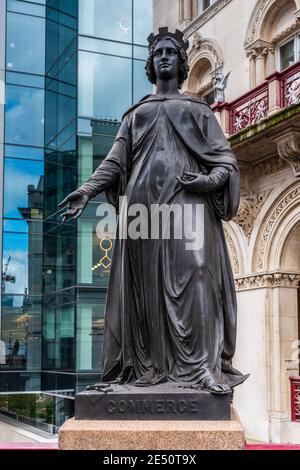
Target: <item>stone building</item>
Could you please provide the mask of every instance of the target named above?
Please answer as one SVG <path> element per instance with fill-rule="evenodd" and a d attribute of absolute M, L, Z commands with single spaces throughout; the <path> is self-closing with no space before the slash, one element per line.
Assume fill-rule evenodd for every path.
<path fill-rule="evenodd" d="M 242 177 L 241 204 L 236 218 L 224 226 L 236 282 L 238 302 L 238 338 L 235 365 L 242 370 L 251 373 L 251 378 L 235 392 L 235 404 L 246 430 L 247 437 L 267 442 L 300 443 L 300 423 L 292 421 L 290 376 L 299 376 L 300 302 L 300 79 L 300 0 L 154 0 L 154 27 L 167 26 L 173 31 L 176 27 L 183 30 L 190 42 L 189 55 L 190 74 L 183 91 L 203 97 L 212 105 L 238 159 Z M 224 78 L 230 71 L 224 98 L 216 103 L 214 89 L 215 77 Z M 295 395 L 294 418 L 300 420 L 300 387 Z"/>

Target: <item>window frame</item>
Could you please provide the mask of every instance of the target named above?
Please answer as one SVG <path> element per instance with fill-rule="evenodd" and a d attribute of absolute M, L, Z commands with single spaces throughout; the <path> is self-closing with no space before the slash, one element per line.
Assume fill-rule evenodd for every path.
<path fill-rule="evenodd" d="M 276 69 L 281 72 L 285 70 L 296 63 L 300 61 L 300 31 L 297 31 L 297 32 L 286 38 L 282 41 L 277 44 L 276 49 Z M 295 58 L 294 64 L 284 68 L 282 68 L 281 59 L 281 48 L 285 45 L 291 41 L 292 39 L 294 42 L 294 60 Z"/>
<path fill-rule="evenodd" d="M 205 0 L 198 0 L 198 15 L 200 15 L 206 11 L 206 10 L 212 6 L 212 4 L 216 2 L 216 0 L 209 0 L 209 6 L 205 7 L 204 4 Z"/>

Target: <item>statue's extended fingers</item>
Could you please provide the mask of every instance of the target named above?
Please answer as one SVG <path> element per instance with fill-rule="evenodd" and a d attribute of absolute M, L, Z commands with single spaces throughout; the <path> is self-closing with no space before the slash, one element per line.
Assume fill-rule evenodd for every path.
<path fill-rule="evenodd" d="M 69 216 L 67 212 L 66 212 L 62 214 L 61 213 L 62 220 L 63 225 L 69 218 Z"/>
<path fill-rule="evenodd" d="M 83 209 L 79 209 L 77 214 L 73 216 L 73 219 L 76 219 L 80 217 L 83 211 Z"/>
<path fill-rule="evenodd" d="M 70 201 L 69 202 L 69 197 L 68 195 L 65 199 L 58 204 L 58 207 L 63 207 L 67 205 Z"/>

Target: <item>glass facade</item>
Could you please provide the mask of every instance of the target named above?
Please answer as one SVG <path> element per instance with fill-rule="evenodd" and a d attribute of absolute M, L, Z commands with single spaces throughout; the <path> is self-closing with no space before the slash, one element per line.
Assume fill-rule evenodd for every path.
<path fill-rule="evenodd" d="M 68 194 L 87 179 L 108 153 L 119 128 L 123 113 L 134 103 L 152 91 L 152 85 L 147 81 L 144 68 L 147 56 L 146 38 L 152 30 L 152 0 L 115 0 L 109 3 L 99 0 L 8 0 L 4 3 L 0 1 L 6 26 L 6 48 L 0 53 L 5 71 L 5 102 L 2 127 L 0 102 L 0 132 L 4 130 L 3 161 L 3 197 L 1 225 L 2 253 L 0 368 L 0 398 L 5 396 L 5 408 L 0 404 L 0 412 L 9 408 L 6 400 L 10 392 L 35 392 L 42 397 L 34 402 L 37 410 L 44 399 L 52 410 L 51 425 L 58 426 L 73 415 L 73 394 L 100 379 L 104 311 L 113 244 L 108 234 L 99 233 L 98 225 L 105 213 L 106 197 L 102 194 L 90 202 L 81 218 L 63 225 L 57 205 Z M 115 223 L 115 214 L 109 213 L 113 228 Z"/>

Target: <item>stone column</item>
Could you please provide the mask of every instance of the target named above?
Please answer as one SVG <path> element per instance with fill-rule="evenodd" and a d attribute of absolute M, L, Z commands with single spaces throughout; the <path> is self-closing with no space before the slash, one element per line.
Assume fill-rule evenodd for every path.
<path fill-rule="evenodd" d="M 250 85 L 252 89 L 264 82 L 266 76 L 270 74 L 275 71 L 274 46 L 270 43 L 262 40 L 257 40 L 246 48 L 246 53 L 249 58 L 250 56 Z"/>
<path fill-rule="evenodd" d="M 265 79 L 265 61 L 266 53 L 265 48 L 259 50 L 256 58 L 256 85 L 258 85 L 262 83 Z"/>
<path fill-rule="evenodd" d="M 255 51 L 254 50 L 250 53 L 249 57 L 250 61 L 250 85 L 251 89 L 255 88 L 256 86 L 256 57 L 257 55 Z"/>
<path fill-rule="evenodd" d="M 192 19 L 192 0 L 184 0 L 184 12 L 183 20 L 186 21 L 191 21 Z"/>

